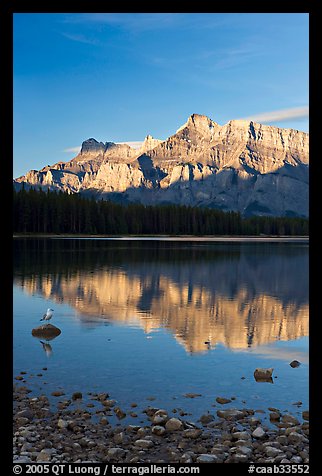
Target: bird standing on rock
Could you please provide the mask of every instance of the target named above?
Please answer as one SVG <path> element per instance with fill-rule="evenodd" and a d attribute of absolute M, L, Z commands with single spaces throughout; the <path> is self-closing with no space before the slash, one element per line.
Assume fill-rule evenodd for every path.
<path fill-rule="evenodd" d="M 41 320 L 39 321 L 48 321 L 52 318 L 54 310 L 49 308 L 48 308 L 46 312 L 43 316 Z"/>

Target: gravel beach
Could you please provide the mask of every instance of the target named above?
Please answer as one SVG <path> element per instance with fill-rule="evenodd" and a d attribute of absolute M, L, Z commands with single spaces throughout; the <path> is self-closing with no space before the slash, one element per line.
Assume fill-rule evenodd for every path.
<path fill-rule="evenodd" d="M 13 393 L 14 399 L 13 457 L 14 463 L 40 462 L 59 463 L 109 462 L 122 463 L 237 463 L 276 463 L 305 464 L 309 463 L 309 410 L 303 410 L 298 417 L 272 407 L 264 411 L 247 408 L 234 408 L 234 401 L 227 402 L 202 414 L 197 422 L 190 421 L 182 412 L 170 411 L 150 405 L 140 411 L 134 402 L 131 409 L 123 409 L 106 393 L 91 393 L 85 397 L 79 392 L 69 395 L 56 391 L 57 404 L 52 404 L 47 395 L 31 396 L 31 391 L 22 383 L 14 383 Z M 122 423 L 129 411 L 134 423 Z M 143 413 L 145 424 L 135 424 Z M 270 425 L 263 421 L 264 415 L 270 419 Z M 110 423 L 116 418 L 118 423 Z"/>

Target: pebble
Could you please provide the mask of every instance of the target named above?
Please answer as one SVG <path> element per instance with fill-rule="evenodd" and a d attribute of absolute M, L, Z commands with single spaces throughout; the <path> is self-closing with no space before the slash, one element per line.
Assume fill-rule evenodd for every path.
<path fill-rule="evenodd" d="M 139 439 L 134 442 L 134 445 L 138 447 L 147 449 L 152 447 L 153 446 L 153 442 L 151 440 L 143 439 Z"/>
<path fill-rule="evenodd" d="M 199 463 L 216 463 L 220 461 L 218 457 L 218 456 L 211 454 L 201 454 L 197 457 L 196 462 Z M 191 460 L 191 457 L 190 458 Z"/>
<path fill-rule="evenodd" d="M 247 440 L 251 439 L 251 435 L 248 432 L 244 431 L 236 431 L 238 432 L 233 432 L 232 435 L 233 438 L 239 440 Z"/>
<path fill-rule="evenodd" d="M 153 423 L 158 425 L 164 423 L 169 419 L 168 414 L 166 410 L 160 409 L 156 411 L 151 418 L 151 419 Z"/>
<path fill-rule="evenodd" d="M 68 427 L 68 423 L 67 421 L 60 418 L 57 423 L 58 428 L 63 429 Z"/>
<path fill-rule="evenodd" d="M 50 394 L 53 396 L 57 397 L 65 395 L 66 394 L 62 391 L 54 391 Z"/>
<path fill-rule="evenodd" d="M 231 409 L 227 410 L 218 410 L 217 412 L 217 416 L 227 419 L 240 419 L 244 417 L 244 412 L 241 411 L 236 409 Z"/>
<path fill-rule="evenodd" d="M 165 428 L 170 431 L 177 431 L 182 429 L 183 428 L 183 424 L 181 420 L 173 417 L 168 420 L 165 425 Z"/>
<path fill-rule="evenodd" d="M 216 400 L 217 403 L 224 404 L 230 403 L 232 400 L 228 398 L 222 397 L 217 397 Z"/>
<path fill-rule="evenodd" d="M 205 414 L 201 416 L 199 420 L 202 424 L 203 425 L 205 425 L 213 421 L 214 421 L 214 417 L 213 415 L 208 413 L 209 414 Z"/>
<path fill-rule="evenodd" d="M 252 436 L 255 438 L 256 438 L 260 439 L 264 437 L 266 433 L 264 429 L 262 427 L 258 427 L 252 432 Z"/>
<path fill-rule="evenodd" d="M 122 419 L 126 417 L 126 413 L 119 407 L 115 407 L 114 409 L 114 413 L 115 413 L 118 419 Z"/>
<path fill-rule="evenodd" d="M 165 435 L 166 431 L 165 427 L 164 427 L 160 425 L 154 425 L 151 430 L 153 434 L 155 434 L 159 436 Z"/>
<path fill-rule="evenodd" d="M 82 399 L 82 393 L 80 392 L 74 392 L 72 395 L 72 400 L 75 400 Z"/>
<path fill-rule="evenodd" d="M 302 418 L 307 421 L 309 421 L 309 411 L 307 410 L 308 411 L 303 411 L 302 414 Z"/>
<path fill-rule="evenodd" d="M 51 452 L 45 449 L 42 449 L 38 455 L 36 459 L 37 462 L 47 462 L 51 461 Z"/>
<path fill-rule="evenodd" d="M 253 452 L 252 448 L 251 448 L 247 446 L 241 446 L 237 448 L 236 453 L 241 454 L 248 456 L 251 456 Z"/>
<path fill-rule="evenodd" d="M 202 430 L 200 429 L 194 428 L 196 429 L 187 429 L 183 431 L 183 437 L 188 438 L 194 439 L 199 437 L 202 433 Z"/>
<path fill-rule="evenodd" d="M 300 424 L 299 420 L 295 417 L 287 414 L 282 416 L 282 422 L 287 423 L 289 423 L 293 425 L 298 425 Z"/>
<path fill-rule="evenodd" d="M 107 453 L 109 457 L 115 459 L 113 458 L 123 457 L 125 453 L 125 451 L 123 448 L 117 447 L 113 447 L 108 449 Z"/>
<path fill-rule="evenodd" d="M 297 418 L 284 412 L 282 426 L 265 426 L 254 414 L 253 409 L 243 409 L 229 408 L 217 411 L 217 416 L 206 412 L 198 421 L 208 426 L 199 428 L 195 422 L 183 418 L 169 417 L 167 409 L 149 407 L 143 411 L 146 415 L 140 426 L 121 422 L 109 423 L 107 416 L 111 415 L 111 422 L 116 421 L 113 413 L 125 414 L 120 407 L 114 407 L 114 413 L 109 406 L 104 404 L 100 410 L 94 408 L 91 413 L 84 398 L 75 406 L 55 405 L 44 395 L 29 397 L 27 388 L 20 389 L 19 384 L 15 384 L 14 397 L 13 458 L 15 462 L 60 464 L 93 462 L 106 463 L 110 461 L 127 464 L 174 463 L 188 464 L 211 463 L 242 463 L 309 464 L 309 422 L 299 423 Z M 108 393 L 94 394 L 90 397 L 101 402 L 107 401 Z M 308 417 L 308 409 L 302 413 L 302 418 Z M 177 408 L 177 414 L 186 413 L 183 409 Z M 270 407 L 270 412 L 279 411 Z"/>
<path fill-rule="evenodd" d="M 272 446 L 267 446 L 265 449 L 267 456 L 271 457 L 275 457 L 282 454 L 283 452 L 283 451 L 279 449 Z"/>

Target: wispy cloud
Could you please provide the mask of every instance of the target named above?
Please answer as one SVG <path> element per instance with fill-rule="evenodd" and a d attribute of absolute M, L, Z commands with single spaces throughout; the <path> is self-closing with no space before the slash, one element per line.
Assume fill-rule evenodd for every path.
<path fill-rule="evenodd" d="M 231 68 L 253 61 L 255 57 L 263 56 L 263 52 L 259 45 L 240 45 L 242 46 L 228 48 L 224 50 L 213 51 L 214 60 L 213 67 L 216 71 Z"/>
<path fill-rule="evenodd" d="M 144 141 L 125 141 L 123 142 L 115 142 L 118 144 L 126 144 L 135 149 L 139 149 L 142 146 L 143 142 Z"/>
<path fill-rule="evenodd" d="M 85 44 L 94 45 L 98 45 L 98 40 L 93 38 L 89 38 L 82 34 L 62 33 L 61 33 L 63 36 L 72 41 Z"/>
<path fill-rule="evenodd" d="M 282 347 L 280 348 L 273 344 L 271 345 L 262 345 L 248 349 L 241 349 L 239 348 L 235 350 L 233 348 L 232 351 L 252 353 L 260 356 L 264 358 L 282 360 L 289 362 L 293 360 L 297 360 L 305 364 L 309 364 L 309 356 L 307 352 L 299 347 L 290 348 Z"/>
<path fill-rule="evenodd" d="M 242 119 L 255 121 L 256 122 L 266 123 L 273 122 L 282 122 L 295 119 L 305 119 L 309 117 L 309 106 L 302 106 L 304 107 L 299 107 L 279 110 L 254 114 L 254 115 L 242 118 Z"/>
<path fill-rule="evenodd" d="M 63 152 L 68 153 L 76 153 L 80 152 L 81 147 L 79 146 L 75 146 L 77 147 L 70 147 L 63 150 Z"/>
<path fill-rule="evenodd" d="M 122 29 L 132 33 L 160 30 L 180 28 L 181 31 L 188 30 L 195 30 L 219 28 L 224 28 L 232 24 L 238 17 L 238 15 L 214 13 L 164 13 L 166 12 L 140 13 L 136 12 L 128 13 L 116 13 L 92 13 L 72 14 L 65 16 L 63 22 L 71 24 L 81 24 L 101 26 L 107 25 L 108 26 Z"/>
<path fill-rule="evenodd" d="M 166 28 L 173 25 L 173 23 L 179 18 L 173 13 L 97 13 L 84 13 L 82 14 L 76 14 L 67 16 L 64 20 L 64 23 L 80 24 L 81 23 L 101 25 L 107 25 L 113 27 L 125 29 L 132 32 L 153 30 Z"/>

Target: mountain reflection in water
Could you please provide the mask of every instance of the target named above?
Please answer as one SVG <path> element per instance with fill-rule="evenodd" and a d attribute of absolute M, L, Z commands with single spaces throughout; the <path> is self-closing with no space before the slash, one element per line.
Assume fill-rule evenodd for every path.
<path fill-rule="evenodd" d="M 292 340 L 308 335 L 309 323 L 308 282 L 308 246 L 302 244 L 280 243 L 208 243 L 202 242 L 122 241 L 27 239 L 14 240 L 15 251 L 14 281 L 29 293 L 37 293 L 48 299 L 73 306 L 81 322 L 92 322 L 94 326 L 107 321 L 142 327 L 148 333 L 159 328 L 167 328 L 188 352 L 205 352 L 209 346 L 213 348 L 220 343 L 231 349 L 249 349 L 278 340 Z"/>

